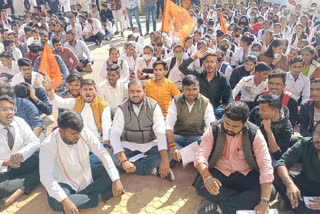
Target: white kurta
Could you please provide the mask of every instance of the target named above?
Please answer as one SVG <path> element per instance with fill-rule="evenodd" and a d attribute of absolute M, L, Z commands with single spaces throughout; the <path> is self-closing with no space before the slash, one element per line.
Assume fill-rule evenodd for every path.
<path fill-rule="evenodd" d="M 60 136 L 58 129 L 51 133 L 49 137 L 44 141 L 40 148 L 40 154 L 39 159 L 40 164 L 39 168 L 40 176 L 40 180 L 48 192 L 49 195 L 59 201 L 61 201 L 68 197 L 64 191 L 57 182 L 66 183 L 76 191 L 80 191 L 86 188 L 92 181 L 91 169 L 89 156 L 92 151 L 102 162 L 111 180 L 114 181 L 120 179 L 119 174 L 109 154 L 99 141 L 88 129 L 84 128 L 81 134 L 80 140 L 74 145 L 68 145 L 64 143 Z"/>

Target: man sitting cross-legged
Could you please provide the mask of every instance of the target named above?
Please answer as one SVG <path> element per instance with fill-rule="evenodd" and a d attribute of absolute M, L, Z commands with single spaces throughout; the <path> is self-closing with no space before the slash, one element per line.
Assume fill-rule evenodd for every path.
<path fill-rule="evenodd" d="M 198 213 L 216 213 L 219 211 L 218 204 L 223 214 L 227 214 L 236 213 L 237 210 L 250 210 L 255 209 L 257 213 L 268 213 L 270 196 L 272 192 L 273 170 L 267 144 L 258 127 L 248 121 L 249 109 L 245 103 L 241 102 L 235 102 L 228 105 L 222 120 L 213 123 L 212 127 L 205 131 L 203 135 L 199 150 L 196 155 L 194 164 L 201 175 L 196 178 L 195 185 L 198 193 L 211 201 L 209 208 L 205 206 L 198 209 Z M 204 212 L 210 208 L 211 212 Z"/>
<path fill-rule="evenodd" d="M 287 107 L 282 104 L 279 96 L 271 93 L 260 95 L 257 101 L 258 101 L 259 105 L 252 110 L 250 114 L 249 121 L 260 127 L 262 133 L 267 141 L 269 150 L 274 161 L 275 160 L 279 160 L 282 154 L 286 152 L 290 145 L 290 141 L 293 133 L 293 129 L 291 124 L 289 120 L 289 111 Z"/>
<path fill-rule="evenodd" d="M 166 138 L 165 131 L 165 122 L 159 105 L 153 100 L 145 96 L 145 90 L 144 83 L 139 80 L 131 80 L 128 85 L 128 91 L 129 99 L 119 106 L 115 114 L 112 128 L 111 129 L 110 139 L 114 152 L 113 159 L 122 172 L 139 174 L 140 175 L 149 175 L 153 174 L 171 180 L 175 179 L 169 164 Z"/>
<path fill-rule="evenodd" d="M 320 214 L 320 123 L 317 123 L 314 127 L 313 136 L 312 138 L 308 137 L 304 137 L 294 144 L 287 152 L 283 154 L 280 160 L 278 161 L 276 170 L 277 172 L 274 184 L 277 190 L 284 200 L 286 205 L 293 208 L 294 213 L 299 214 Z M 289 169 L 296 163 L 302 163 L 302 168 L 301 173 L 295 176 L 289 173 Z M 302 196 L 307 196 L 312 197 L 311 204 L 306 205 L 303 200 Z"/>
<path fill-rule="evenodd" d="M 167 140 L 169 144 L 170 156 L 175 160 L 179 162 L 181 158 L 178 150 L 196 141 L 201 142 L 201 137 L 206 127 L 210 127 L 210 125 L 215 119 L 213 108 L 209 100 L 198 92 L 200 91 L 199 80 L 193 75 L 187 75 L 182 81 L 182 94 L 175 97 L 172 101 L 169 107 L 168 112 L 166 119 L 166 132 Z"/>
<path fill-rule="evenodd" d="M 40 149 L 40 178 L 42 183 L 48 192 L 48 202 L 50 207 L 56 211 L 63 211 L 67 214 L 78 214 L 78 209 L 85 209 L 97 206 L 99 200 L 105 201 L 109 199 L 113 196 L 119 196 L 123 191 L 123 187 L 117 170 L 109 154 L 96 137 L 86 128 L 84 128 L 84 123 L 82 117 L 74 111 L 62 112 L 58 119 L 58 129 L 52 132 L 49 137 L 45 140 Z M 102 164 L 94 165 L 91 169 L 89 157 L 91 151 L 101 160 Z"/>
<path fill-rule="evenodd" d="M 39 140 L 35 135 L 29 126 L 22 118 L 15 116 L 15 95 L 13 90 L 9 84 L 1 84 L 0 87 L 0 199 L 7 197 L 4 201 L 0 200 L 0 208 L 3 206 L 7 206 L 11 204 L 24 194 L 30 194 L 35 187 L 40 183 L 39 178 L 39 159 L 36 153 L 40 145 Z"/>

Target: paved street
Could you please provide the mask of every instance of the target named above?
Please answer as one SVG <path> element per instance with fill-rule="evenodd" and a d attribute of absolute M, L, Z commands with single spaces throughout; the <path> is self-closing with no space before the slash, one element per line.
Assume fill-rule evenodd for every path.
<path fill-rule="evenodd" d="M 81 211 L 80 214 L 104 214 L 108 213 L 121 214 L 133 213 L 150 214 L 175 214 L 191 214 L 195 213 L 196 207 L 205 202 L 203 198 L 199 197 L 192 186 L 196 173 L 195 168 L 189 164 L 186 169 L 181 168 L 181 164 L 177 164 L 174 168 L 176 179 L 173 183 L 155 176 L 120 175 L 126 191 L 121 197 L 111 199 L 105 203 L 101 202 L 97 208 Z M 0 214 L 10 214 L 14 213 L 19 214 L 55 214 L 48 206 L 46 192 L 43 187 L 40 185 L 30 196 L 23 196 L 20 200 L 1 212 Z M 112 41 L 104 41 L 102 46 L 97 48 L 94 44 L 90 45 L 90 49 L 92 52 L 95 62 L 93 67 L 95 72 L 86 76 L 86 78 L 92 78 L 98 83 L 102 81 L 99 75 L 104 62 L 107 58 L 108 54 L 108 49 L 112 46 L 119 47 L 121 52 L 127 36 L 132 32 L 126 31 L 124 37 L 116 36 Z M 142 16 L 143 35 L 146 31 L 145 26 L 145 20 Z M 157 29 L 161 29 L 161 21 L 157 20 Z M 145 38 L 145 45 L 150 43 L 149 38 Z"/>

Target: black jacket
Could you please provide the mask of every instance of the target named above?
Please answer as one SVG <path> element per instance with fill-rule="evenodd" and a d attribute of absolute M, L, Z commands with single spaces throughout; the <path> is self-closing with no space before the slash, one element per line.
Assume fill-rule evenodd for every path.
<path fill-rule="evenodd" d="M 298 114 L 298 104 L 296 100 L 294 98 L 290 97 L 287 108 L 289 109 L 289 119 L 292 126 L 292 127 L 296 127 L 295 126 L 297 122 L 299 117 Z M 258 101 L 257 101 L 260 95 L 264 95 L 262 93 L 255 98 L 254 105 L 257 106 L 259 105 Z M 281 103 L 284 95 L 284 94 L 282 93 L 281 97 L 280 95 Z"/>
<path fill-rule="evenodd" d="M 303 137 L 312 137 L 312 134 L 314 126 L 314 107 L 315 103 L 313 101 L 309 100 L 309 101 L 303 104 L 302 105 L 300 111 L 300 132 Z"/>
<path fill-rule="evenodd" d="M 233 101 L 232 92 L 230 85 L 224 74 L 218 72 L 217 71 L 215 76 L 209 83 L 207 79 L 207 75 L 206 71 L 199 73 L 198 72 L 193 70 L 189 70 L 188 67 L 194 60 L 191 58 L 187 59 L 182 61 L 184 62 L 179 66 L 179 70 L 184 74 L 187 75 L 191 74 L 196 76 L 198 78 L 200 86 L 200 93 L 209 99 L 214 108 L 215 109 L 221 105 L 222 104 L 227 105 L 231 102 Z"/>
<path fill-rule="evenodd" d="M 291 124 L 289 120 L 289 111 L 287 107 L 283 106 L 280 112 L 280 119 L 277 121 L 271 122 L 271 129 L 275 138 L 276 141 L 280 149 L 274 153 L 271 154 L 272 156 L 275 160 L 279 160 L 281 158 L 282 154 L 286 152 L 290 146 L 290 143 L 291 137 L 293 133 L 293 129 Z M 263 126 L 261 126 L 262 119 L 259 113 L 259 105 L 252 110 L 250 114 L 249 121 L 260 127 L 261 131 L 265 138 L 268 143 L 268 141 L 267 134 Z"/>
<path fill-rule="evenodd" d="M 112 12 L 112 10 L 108 9 L 106 11 L 104 10 L 100 10 L 100 14 L 101 22 L 107 22 L 108 19 L 110 21 L 114 19 Z"/>

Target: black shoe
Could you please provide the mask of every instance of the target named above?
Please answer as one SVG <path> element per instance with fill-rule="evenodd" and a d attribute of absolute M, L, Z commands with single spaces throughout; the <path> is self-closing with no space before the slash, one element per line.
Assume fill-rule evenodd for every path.
<path fill-rule="evenodd" d="M 178 161 L 176 161 L 172 159 L 169 164 L 171 169 L 172 168 L 173 168 L 177 162 Z"/>
<path fill-rule="evenodd" d="M 144 36 L 145 37 L 149 36 L 149 35 L 148 31 Z"/>
<path fill-rule="evenodd" d="M 119 33 L 117 30 L 114 34 L 114 35 L 118 35 Z"/>
<path fill-rule="evenodd" d="M 121 37 L 124 37 L 124 33 L 122 31 L 121 33 Z"/>
<path fill-rule="evenodd" d="M 198 208 L 197 207 L 197 212 L 195 213 L 200 214 L 219 214 L 218 210 L 218 206 L 217 204 L 213 202 L 209 202 L 209 203 L 203 205 Z"/>
<path fill-rule="evenodd" d="M 102 41 L 101 40 L 97 40 L 96 43 L 97 46 L 101 46 Z"/>

